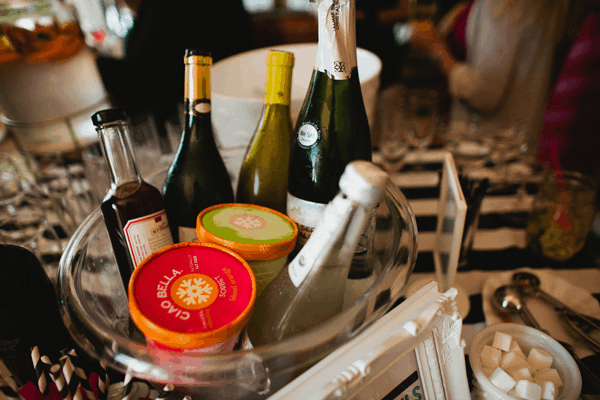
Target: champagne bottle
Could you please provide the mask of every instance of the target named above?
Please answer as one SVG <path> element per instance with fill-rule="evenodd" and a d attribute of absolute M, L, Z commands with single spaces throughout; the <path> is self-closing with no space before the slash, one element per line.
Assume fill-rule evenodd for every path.
<path fill-rule="evenodd" d="M 168 171 L 163 188 L 164 200 L 173 238 L 176 243 L 192 241 L 198 241 L 196 233 L 196 218 L 201 211 L 210 206 L 223 203 L 232 203 L 234 199 L 231 181 L 214 139 L 211 116 L 211 101 L 210 70 L 212 59 L 208 51 L 187 49 L 184 56 L 185 72 L 185 89 L 184 93 L 185 125 L 180 144 Z"/>
<path fill-rule="evenodd" d="M 236 195 L 237 203 L 247 203 L 259 205 L 286 213 L 287 186 L 291 139 L 293 130 L 290 113 L 290 101 L 292 70 L 294 62 L 293 53 L 280 51 L 270 51 L 267 58 L 267 72 L 264 104 L 261 118 L 248 147 L 240 173 Z"/>
<path fill-rule="evenodd" d="M 325 209 L 321 221 L 305 245 L 288 266 L 284 268 L 266 288 L 256 301 L 254 312 L 247 326 L 247 334 L 251 344 L 255 347 L 271 343 L 287 338 L 316 326 L 342 311 L 347 277 L 359 239 L 371 219 L 372 207 L 380 201 L 383 196 L 389 177 L 382 169 L 367 161 L 357 160 L 348 164 L 339 182 L 340 191 Z"/>
<path fill-rule="evenodd" d="M 173 244 L 172 238 L 161 194 L 159 190 L 142 179 L 136 167 L 125 113 L 119 109 L 106 109 L 93 114 L 92 119 L 99 136 L 111 183 L 110 187 L 101 205 L 101 210 L 124 286 L 127 291 L 130 275 L 146 256 L 163 247 Z"/>
<path fill-rule="evenodd" d="M 357 64 L 355 28 L 355 9 L 354 0 L 343 1 L 335 0 L 318 0 L 318 48 L 310 85 L 296 124 L 291 153 L 288 186 L 287 213 L 299 226 L 298 246 L 304 245 L 317 225 L 326 206 L 335 196 L 338 182 L 345 166 L 352 160 L 371 160 L 370 131 L 359 82 Z"/>

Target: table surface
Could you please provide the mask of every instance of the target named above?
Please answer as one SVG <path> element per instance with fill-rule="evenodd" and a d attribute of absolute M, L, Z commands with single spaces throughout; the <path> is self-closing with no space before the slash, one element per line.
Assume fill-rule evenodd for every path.
<path fill-rule="evenodd" d="M 600 301 L 600 213 L 596 217 L 594 228 L 590 233 L 583 249 L 570 260 L 562 263 L 551 263 L 534 256 L 526 247 L 526 231 L 527 217 L 538 185 L 528 185 L 526 194 L 517 194 L 517 184 L 504 190 L 492 191 L 483 199 L 480 219 L 473 246 L 467 265 L 458 270 L 454 285 L 467 296 L 470 309 L 463 321 L 462 337 L 467 343 L 465 350 L 476 333 L 487 326 L 483 306 L 482 290 L 487 280 L 497 278 L 513 270 L 526 267 L 565 281 L 590 294 L 596 302 Z M 392 173 L 391 177 L 407 198 L 416 217 L 419 241 L 419 251 L 416 264 L 408 284 L 409 293 L 412 285 L 420 286 L 436 278 L 432 252 L 434 244 L 439 193 L 439 171 L 442 167 L 443 149 L 434 149 L 426 152 L 422 158 L 423 164 L 420 171 L 411 161 L 415 159 L 409 154 L 406 165 L 398 172 Z M 574 338 L 566 340 L 575 346 L 577 354 L 600 375 L 600 354 L 594 355 L 582 341 Z M 374 163 L 381 163 L 381 155 L 376 151 L 373 156 Z M 488 170 L 481 173 L 494 178 L 494 171 Z M 599 400 L 598 396 L 587 396 Z M 470 369 L 467 362 L 468 374 Z"/>
<path fill-rule="evenodd" d="M 485 281 L 504 272 L 523 267 L 529 267 L 550 273 L 590 293 L 596 300 L 600 300 L 600 233 L 590 233 L 584 249 L 570 261 L 560 264 L 551 265 L 531 255 L 525 247 L 525 235 L 526 219 L 535 191 L 535 186 L 524 195 L 517 195 L 514 188 L 504 192 L 492 193 L 485 197 L 482 204 L 482 213 L 471 254 L 467 265 L 459 270 L 456 277 L 455 286 L 465 294 L 470 304 L 470 310 L 463 320 L 463 337 L 468 343 L 475 334 L 486 326 L 482 303 L 482 289 Z M 391 174 L 392 179 L 400 188 L 409 201 L 416 218 L 419 235 L 419 253 L 414 271 L 409 280 L 409 286 L 421 282 L 435 280 L 432 252 L 434 243 L 437 215 L 437 205 L 439 194 L 439 172 L 445 151 L 441 148 L 426 151 L 422 158 L 424 165 L 422 170 L 416 170 L 410 155 L 405 166 L 401 171 Z M 374 152 L 373 161 L 377 163 L 381 162 L 381 154 Z M 7 376 L 7 372 L 0 362 L 0 375 Z M 4 149 L 8 150 L 5 140 Z M 586 353 L 580 356 L 590 355 Z M 4 397 L 0 394 L 0 400 Z"/>

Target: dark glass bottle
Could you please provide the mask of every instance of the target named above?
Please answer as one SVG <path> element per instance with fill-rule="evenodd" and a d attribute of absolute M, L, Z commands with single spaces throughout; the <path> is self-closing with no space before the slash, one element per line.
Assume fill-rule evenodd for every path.
<path fill-rule="evenodd" d="M 126 292 L 131 274 L 145 257 L 155 251 L 172 244 L 173 242 L 161 194 L 158 189 L 144 181 L 139 174 L 135 162 L 125 113 L 118 109 L 107 109 L 93 114 L 92 119 L 100 138 L 111 184 L 101 206 L 101 210 Z"/>
<path fill-rule="evenodd" d="M 0 359 L 21 386 L 31 381 L 36 384 L 37 380 L 31 359 L 31 348 L 38 345 L 41 355 L 46 355 L 56 362 L 60 356 L 60 351 L 65 348 L 74 349 L 75 345 L 62 320 L 54 287 L 37 257 L 27 249 L 12 245 L 0 245 L 0 284 L 2 288 L 0 292 Z"/>
<path fill-rule="evenodd" d="M 290 151 L 290 143 L 293 131 L 290 112 L 291 79 L 294 62 L 294 53 L 272 50 L 267 57 L 267 67 L 265 97 L 261 118 L 248 147 L 240 173 L 236 194 L 236 202 L 241 203 L 255 204 L 286 213 L 287 186 Z"/>
<path fill-rule="evenodd" d="M 211 108 L 210 70 L 212 59 L 209 52 L 187 49 L 184 57 L 185 69 L 185 125 L 180 144 L 168 171 L 163 190 L 164 200 L 174 242 L 197 241 L 196 228 L 196 218 L 203 209 L 216 204 L 232 203 L 234 199 L 231 181 L 215 142 L 212 127 Z"/>
<path fill-rule="evenodd" d="M 359 159 L 371 161 L 371 146 L 370 131 L 358 76 L 355 31 L 355 9 L 354 0 L 341 4 L 336 0 L 318 0 L 319 39 L 316 59 L 309 88 L 297 120 L 292 147 L 289 170 L 287 209 L 288 214 L 299 226 L 298 247 L 303 246 L 318 223 L 327 203 L 333 199 L 337 192 L 337 184 L 347 164 L 351 161 Z"/>

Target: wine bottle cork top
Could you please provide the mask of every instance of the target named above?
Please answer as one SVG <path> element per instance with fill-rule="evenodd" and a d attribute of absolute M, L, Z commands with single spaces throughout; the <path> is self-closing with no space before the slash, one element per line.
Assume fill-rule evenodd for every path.
<path fill-rule="evenodd" d="M 193 64 L 200 65 L 211 65 L 212 61 L 212 57 L 210 52 L 205 50 L 187 49 L 184 56 L 184 64 L 187 65 Z"/>
<path fill-rule="evenodd" d="M 373 205 L 380 202 L 385 192 L 386 187 L 389 181 L 389 175 L 379 167 L 371 162 L 360 160 L 356 160 L 349 163 L 346 167 L 340 179 L 339 185 L 341 190 L 351 199 L 366 205 Z"/>
<path fill-rule="evenodd" d="M 294 67 L 294 55 L 292 52 L 288 52 L 276 50 L 270 50 L 267 56 L 267 65 L 278 65 L 290 67 Z"/>
<path fill-rule="evenodd" d="M 150 255 L 134 270 L 129 283 L 129 306 L 132 319 L 141 332 L 156 345 L 176 350 L 190 350 L 218 346 L 239 334 L 251 316 L 256 296 L 256 282 L 254 274 L 246 261 L 234 252 L 219 245 L 192 242 L 168 246 Z"/>
<path fill-rule="evenodd" d="M 116 108 L 108 109 L 99 111 L 93 114 L 91 118 L 94 126 L 98 126 L 104 124 L 114 122 L 121 120 L 126 120 L 127 116 L 123 110 Z"/>
<path fill-rule="evenodd" d="M 248 204 L 230 203 L 212 206 L 204 210 L 198 215 L 196 228 L 199 241 L 218 244 L 234 251 L 248 261 L 263 260 L 273 260 L 287 255 L 295 248 L 298 231 L 296 224 L 284 214 L 266 207 Z"/>

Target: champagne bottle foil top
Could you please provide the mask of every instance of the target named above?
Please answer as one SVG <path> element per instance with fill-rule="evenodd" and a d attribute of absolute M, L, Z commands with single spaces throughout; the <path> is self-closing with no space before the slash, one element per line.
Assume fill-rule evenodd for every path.
<path fill-rule="evenodd" d="M 315 68 L 322 72 L 326 72 L 331 79 L 340 80 L 350 79 L 353 70 L 357 68 L 355 13 L 355 8 L 354 1 L 346 0 L 322 0 L 317 3 L 317 12 L 319 24 L 318 37 L 318 48 L 315 63 Z"/>
<path fill-rule="evenodd" d="M 91 118 L 94 126 L 98 126 L 103 124 L 110 123 L 122 120 L 126 120 L 127 116 L 123 110 L 116 108 L 108 109 L 99 111 L 93 114 Z"/>
<path fill-rule="evenodd" d="M 389 180 L 389 175 L 379 167 L 369 161 L 357 160 L 349 163 L 346 167 L 339 181 L 340 190 L 353 200 L 359 202 L 368 206 L 376 204 L 381 200 L 385 192 L 386 186 Z"/>
<path fill-rule="evenodd" d="M 218 244 L 234 251 L 248 261 L 266 260 L 273 260 L 287 255 L 295 248 L 298 231 L 297 225 L 286 215 L 266 207 L 248 204 L 230 203 L 217 205 L 207 208 L 198 215 L 196 228 L 199 241 Z"/>
<path fill-rule="evenodd" d="M 270 50 L 267 56 L 267 65 L 273 65 L 277 66 L 277 65 L 289 67 L 293 67 L 295 60 L 293 52 L 289 52 L 277 50 Z"/>
<path fill-rule="evenodd" d="M 219 245 L 191 242 L 168 246 L 147 257 L 133 272 L 129 286 L 129 306 L 132 319 L 148 340 L 156 346 L 179 351 L 200 350 L 231 342 L 231 338 L 237 337 L 251 316 L 256 296 L 256 282 L 254 274 L 246 261 L 234 252 Z"/>

